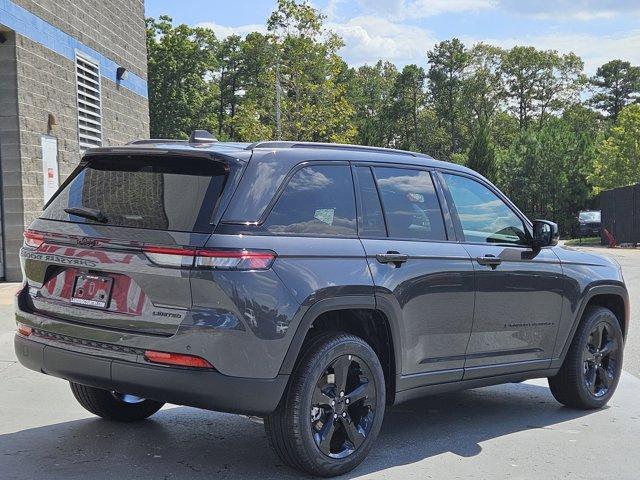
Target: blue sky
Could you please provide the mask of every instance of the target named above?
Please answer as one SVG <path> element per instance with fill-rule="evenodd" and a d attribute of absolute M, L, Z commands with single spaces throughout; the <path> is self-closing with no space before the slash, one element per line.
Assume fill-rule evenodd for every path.
<path fill-rule="evenodd" d="M 327 25 L 342 37 L 346 44 L 341 53 L 350 66 L 372 63 L 381 58 L 402 66 L 408 63 L 427 64 L 426 53 L 436 42 L 456 36 L 469 45 L 481 41 L 507 47 L 515 45 L 532 45 L 540 48 L 574 52 L 583 58 L 587 73 L 592 74 L 599 65 L 613 58 L 621 58 L 640 65 L 640 0 L 312 0 L 312 4 L 327 16 Z M 146 0 L 146 16 L 170 15 L 176 23 L 209 25 L 220 38 L 235 32 L 241 35 L 253 30 L 264 30 L 265 21 L 277 3 L 270 0 L 238 0 L 234 2 L 219 0 Z"/>

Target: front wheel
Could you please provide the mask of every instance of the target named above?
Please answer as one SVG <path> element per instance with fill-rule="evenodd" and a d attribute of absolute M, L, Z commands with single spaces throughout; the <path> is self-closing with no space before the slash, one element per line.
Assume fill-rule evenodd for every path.
<path fill-rule="evenodd" d="M 383 371 L 376 353 L 363 339 L 349 334 L 327 332 L 319 335 L 308 342 L 302 353 L 302 357 L 294 371 L 287 391 L 276 411 L 265 419 L 265 429 L 270 442 L 278 456 L 285 464 L 311 474 L 328 477 L 342 474 L 350 471 L 362 462 L 367 455 L 380 430 L 385 408 L 385 385 Z"/>
<path fill-rule="evenodd" d="M 609 400 L 615 391 L 621 374 L 622 367 L 624 340 L 619 322 L 611 310 L 603 307 L 591 307 L 585 313 L 583 319 L 576 332 L 562 367 L 556 376 L 549 378 L 549 384 L 553 395 L 559 402 L 571 407 L 582 409 L 595 409 L 603 407 Z"/>

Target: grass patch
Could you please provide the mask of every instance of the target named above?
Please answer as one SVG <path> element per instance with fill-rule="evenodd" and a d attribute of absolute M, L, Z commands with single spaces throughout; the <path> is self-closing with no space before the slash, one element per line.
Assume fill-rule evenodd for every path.
<path fill-rule="evenodd" d="M 565 241 L 565 245 L 574 246 L 584 245 L 585 246 L 600 245 L 601 241 L 600 237 L 585 237 L 583 238 L 579 238 L 569 239 Z"/>

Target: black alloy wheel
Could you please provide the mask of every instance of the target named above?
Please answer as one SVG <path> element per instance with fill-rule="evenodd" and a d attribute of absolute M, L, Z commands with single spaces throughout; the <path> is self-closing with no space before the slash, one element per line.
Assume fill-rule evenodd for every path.
<path fill-rule="evenodd" d="M 619 364 L 619 350 L 620 346 L 612 329 L 607 323 L 603 322 L 597 324 L 591 332 L 583 353 L 584 365 L 584 377 L 588 390 L 596 397 L 601 397 L 607 394 L 614 381 Z"/>
<path fill-rule="evenodd" d="M 265 428 L 269 441 L 275 452 L 283 463 L 312 475 L 327 477 L 339 475 L 349 472 L 359 465 L 369 453 L 381 428 L 386 404 L 386 388 L 384 372 L 377 354 L 364 339 L 344 332 L 325 331 L 315 334 L 305 342 L 285 393 L 276 411 L 265 418 Z"/>
<path fill-rule="evenodd" d="M 624 339 L 620 322 L 616 316 L 610 309 L 599 306 L 593 306 L 586 309 L 575 333 L 561 367 L 555 376 L 548 379 L 552 394 L 559 402 L 567 406 L 580 409 L 595 409 L 603 407 L 615 392 L 622 370 Z"/>
<path fill-rule="evenodd" d="M 376 398 L 375 384 L 371 381 L 372 374 L 364 361 L 355 355 L 343 355 L 334 360 L 325 370 L 317 382 L 312 398 L 311 419 L 314 441 L 322 453 L 332 458 L 344 458 L 355 452 L 362 444 L 371 430 L 375 414 Z"/>

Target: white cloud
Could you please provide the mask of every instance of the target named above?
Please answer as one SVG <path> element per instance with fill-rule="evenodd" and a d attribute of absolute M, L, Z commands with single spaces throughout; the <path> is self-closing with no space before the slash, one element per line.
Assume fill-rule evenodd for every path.
<path fill-rule="evenodd" d="M 202 22 L 195 25 L 198 27 L 204 27 L 212 29 L 218 39 L 222 39 L 234 34 L 243 37 L 249 33 L 256 31 L 264 33 L 267 27 L 263 24 L 249 24 L 232 27 L 220 25 L 213 22 Z"/>
<path fill-rule="evenodd" d="M 500 46 L 504 48 L 510 48 L 516 45 L 530 45 L 540 49 L 550 49 L 557 50 L 561 53 L 575 52 L 585 63 L 585 72 L 590 75 L 594 74 L 598 66 L 616 58 L 629 61 L 633 64 L 640 64 L 640 29 L 622 34 L 598 35 L 583 33 L 570 34 L 554 33 L 539 36 L 502 39 L 482 39 L 483 42 Z M 479 40 L 464 38 L 465 43 L 471 44 Z"/>
<path fill-rule="evenodd" d="M 362 11 L 368 15 L 375 14 L 379 14 L 386 15 L 393 20 L 418 19 L 439 15 L 444 13 L 475 12 L 482 10 L 494 8 L 497 4 L 497 0 L 359 0 Z"/>
<path fill-rule="evenodd" d="M 393 22 L 382 17 L 366 16 L 359 16 L 342 23 L 328 23 L 329 28 L 342 37 L 346 45 L 340 52 L 349 65 L 356 66 L 366 63 L 372 64 L 381 59 L 390 61 L 401 67 L 409 63 L 426 64 L 426 52 L 432 48 L 437 41 L 431 32 L 420 27 Z"/>
<path fill-rule="evenodd" d="M 640 15 L 640 2 L 636 0 L 562 0 L 546 1 L 500 0 L 500 7 L 510 12 L 542 20 L 576 20 L 585 21 L 614 18 L 620 15 Z"/>

